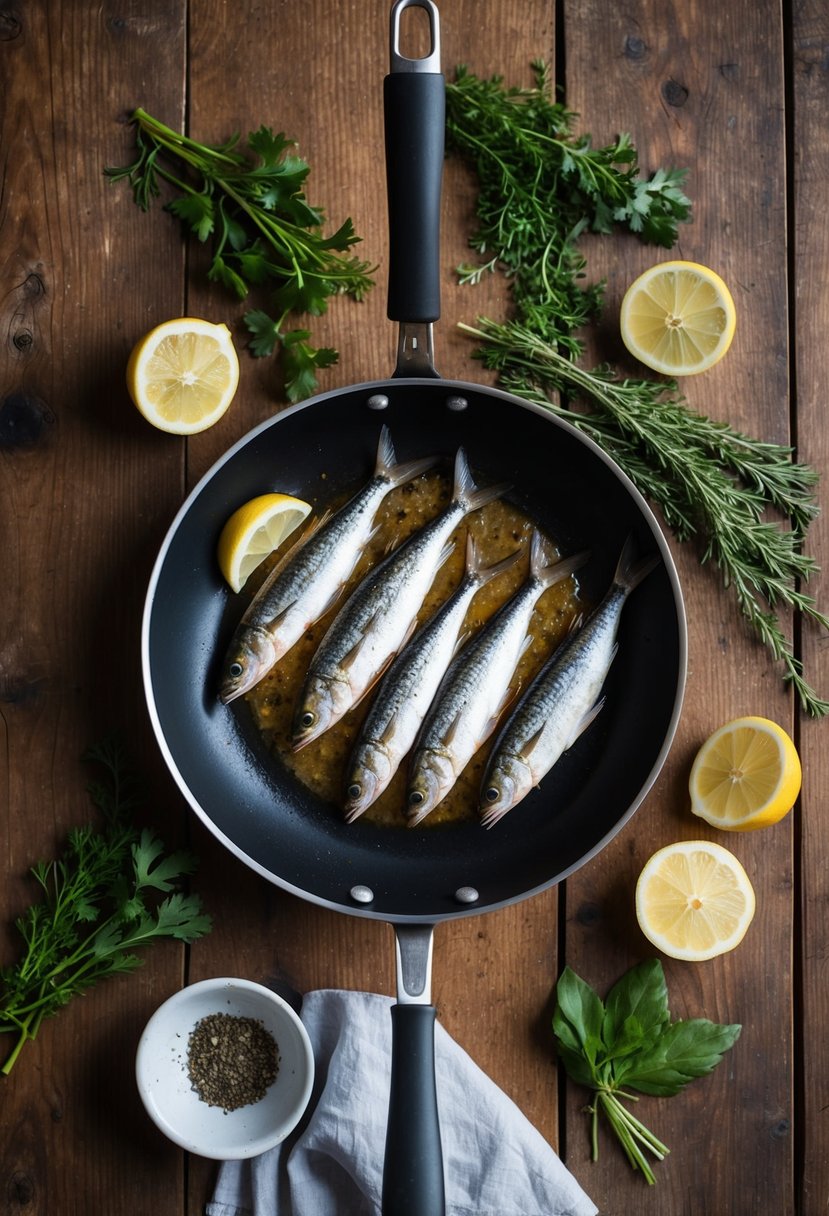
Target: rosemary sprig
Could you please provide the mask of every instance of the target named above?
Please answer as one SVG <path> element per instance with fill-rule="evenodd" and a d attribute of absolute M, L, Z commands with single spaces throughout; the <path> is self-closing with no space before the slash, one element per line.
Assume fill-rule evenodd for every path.
<path fill-rule="evenodd" d="M 793 609 L 825 629 L 829 622 L 801 586 L 818 567 L 801 549 L 809 526 L 819 510 L 813 496 L 818 473 L 793 459 L 792 448 L 755 439 L 690 409 L 672 381 L 617 377 L 607 366 L 588 371 L 578 365 L 585 346 L 577 331 L 601 313 L 603 284 L 583 286 L 586 264 L 577 242 L 588 228 L 604 234 L 620 224 L 647 241 L 669 246 L 675 242 L 679 223 L 691 215 L 681 170 L 659 170 L 646 180 L 639 175 L 636 152 L 625 134 L 605 148 L 593 148 L 589 135 L 573 135 L 574 115 L 552 99 L 544 65 L 535 64 L 536 86 L 528 89 L 507 89 L 498 77 L 483 81 L 461 68 L 447 91 L 447 144 L 469 161 L 478 178 L 477 227 L 469 242 L 483 260 L 479 265 L 459 267 L 461 281 L 473 285 L 487 272 L 503 272 L 510 285 L 514 317 L 504 324 L 488 319 L 460 327 L 481 343 L 475 355 L 497 372 L 500 387 L 539 403 L 592 436 L 620 465 L 643 493 L 661 508 L 665 520 L 679 540 L 699 543 L 702 563 L 713 562 L 735 595 L 740 611 L 797 691 L 803 710 L 816 717 L 829 713 L 829 704 L 808 684 L 777 614 L 780 608 Z"/>
<path fill-rule="evenodd" d="M 499 373 L 499 381 L 506 390 L 540 404 L 591 436 L 624 469 L 643 494 L 659 506 L 668 525 L 681 542 L 696 539 L 702 543 L 702 563 L 712 560 L 721 572 L 725 586 L 733 588 L 739 608 L 775 660 L 784 663 L 784 678 L 796 688 L 803 709 L 815 718 L 829 713 L 829 705 L 807 682 L 774 610 L 781 605 L 798 611 L 827 630 L 829 619 L 817 609 L 816 601 L 799 587 L 818 567 L 800 548 L 806 528 L 818 510 L 810 493 L 818 475 L 811 468 L 791 461 L 791 449 L 752 439 L 689 409 L 673 383 L 615 378 L 608 369 L 585 371 L 520 323 L 483 320 L 477 328 L 461 324 L 461 328 L 481 342 L 480 357 Z M 792 518 L 791 530 L 763 517 L 769 504 Z M 558 394 L 587 404 L 589 414 L 559 403 Z"/>

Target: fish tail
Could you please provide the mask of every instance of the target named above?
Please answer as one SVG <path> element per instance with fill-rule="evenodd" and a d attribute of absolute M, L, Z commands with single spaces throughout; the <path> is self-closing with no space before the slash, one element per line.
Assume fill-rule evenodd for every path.
<path fill-rule="evenodd" d="M 583 551 L 567 558 L 549 564 L 549 555 L 543 537 L 537 529 L 533 531 L 530 548 L 530 575 L 541 582 L 544 586 L 548 587 L 568 577 L 586 564 L 590 555 L 588 551 Z"/>
<path fill-rule="evenodd" d="M 388 426 L 384 424 L 379 437 L 375 469 L 375 476 L 388 480 L 394 488 L 404 484 L 436 464 L 439 457 L 425 457 L 406 462 L 398 463 Z"/>
<path fill-rule="evenodd" d="M 466 577 L 474 580 L 480 587 L 484 586 L 496 576 L 514 565 L 522 555 L 522 549 L 518 549 L 511 554 L 488 566 L 484 565 L 482 556 L 477 547 L 472 533 L 468 530 L 466 544 Z"/>
<path fill-rule="evenodd" d="M 499 497 L 509 489 L 508 483 L 503 483 L 483 488 L 478 488 L 473 479 L 464 450 L 460 448 L 456 454 L 454 469 L 454 478 L 452 502 L 463 504 L 468 514 L 476 510 Z"/>
<path fill-rule="evenodd" d="M 634 538 L 632 534 L 627 537 L 621 552 L 614 577 L 614 584 L 627 592 L 634 590 L 658 564 L 660 559 L 658 554 L 652 554 L 639 558 L 634 557 L 635 545 Z"/>

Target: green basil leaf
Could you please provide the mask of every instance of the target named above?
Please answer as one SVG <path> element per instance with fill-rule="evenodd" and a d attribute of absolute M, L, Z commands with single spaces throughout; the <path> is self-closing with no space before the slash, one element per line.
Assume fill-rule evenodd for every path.
<path fill-rule="evenodd" d="M 665 1026 L 652 1047 L 618 1062 L 615 1071 L 617 1083 L 647 1094 L 665 1096 L 676 1094 L 691 1080 L 711 1072 L 737 1040 L 741 1030 L 741 1025 L 720 1025 L 705 1019 L 692 1019 Z"/>
<path fill-rule="evenodd" d="M 603 1036 L 610 1054 L 616 1054 L 615 1045 L 622 1035 L 625 1023 L 634 1018 L 642 1030 L 642 1039 L 652 1037 L 650 1033 L 670 1021 L 667 989 L 662 965 L 659 959 L 650 959 L 632 968 L 615 984 L 605 999 L 606 1012 L 603 1027 Z"/>
<path fill-rule="evenodd" d="M 557 1037 L 561 1038 L 561 1031 L 567 1028 L 572 1032 L 572 1037 L 585 1053 L 590 1063 L 595 1064 L 597 1056 L 602 1046 L 602 1026 L 605 1012 L 603 1004 L 593 989 L 568 966 L 564 969 L 556 987 L 557 1003 L 553 1018 L 553 1027 Z"/>
<path fill-rule="evenodd" d="M 595 1079 L 591 1068 L 580 1048 L 567 1047 L 560 1039 L 557 1045 L 558 1057 L 570 1078 L 575 1082 L 592 1089 L 595 1084 Z"/>

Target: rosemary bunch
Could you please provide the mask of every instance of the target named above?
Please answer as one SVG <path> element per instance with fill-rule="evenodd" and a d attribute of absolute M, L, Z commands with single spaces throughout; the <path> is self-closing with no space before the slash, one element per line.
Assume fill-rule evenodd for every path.
<path fill-rule="evenodd" d="M 801 547 L 818 509 L 813 495 L 818 473 L 794 459 L 789 447 L 752 438 L 690 409 L 673 381 L 617 377 L 607 366 L 588 371 L 578 364 L 584 344 L 576 331 L 601 312 L 603 285 L 582 286 L 586 262 L 576 244 L 587 228 L 606 233 L 619 224 L 646 240 L 668 246 L 676 240 L 678 223 L 688 218 L 691 207 L 681 190 L 682 172 L 660 170 L 646 181 L 639 176 L 635 151 L 626 135 L 604 148 L 593 149 L 589 137 L 572 134 L 573 115 L 552 100 L 543 67 L 536 65 L 536 88 L 506 90 L 499 78 L 483 81 L 459 68 L 457 81 L 448 87 L 448 143 L 471 163 L 478 178 L 477 227 L 469 242 L 485 262 L 458 268 L 462 282 L 476 283 L 484 273 L 500 271 L 510 282 L 514 316 L 503 324 L 487 318 L 461 328 L 479 341 L 476 356 L 497 373 L 500 386 L 515 394 L 533 400 L 588 434 L 612 456 L 645 496 L 658 505 L 677 539 L 699 543 L 702 563 L 713 561 L 747 621 L 797 691 L 803 710 L 816 717 L 829 713 L 829 704 L 807 682 L 777 614 L 783 608 L 795 610 L 827 630 L 829 621 L 801 586 L 818 568 Z"/>

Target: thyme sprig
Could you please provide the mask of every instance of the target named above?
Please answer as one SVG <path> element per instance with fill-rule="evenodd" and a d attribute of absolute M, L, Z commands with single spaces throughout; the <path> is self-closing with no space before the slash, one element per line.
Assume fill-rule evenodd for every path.
<path fill-rule="evenodd" d="M 536 87 L 508 90 L 498 77 L 483 81 L 461 68 L 448 90 L 448 145 L 470 162 L 478 178 L 477 227 L 469 241 L 484 262 L 459 268 L 460 281 L 473 285 L 486 273 L 503 272 L 510 285 L 514 317 L 502 323 L 486 318 L 460 328 L 479 341 L 476 356 L 497 373 L 500 386 L 539 404 L 593 437 L 616 461 L 646 497 L 657 504 L 678 540 L 698 543 L 702 562 L 715 564 L 745 619 L 794 687 L 804 710 L 815 718 L 829 713 L 829 704 L 808 683 L 777 613 L 787 608 L 828 630 L 829 621 L 802 587 L 818 567 L 802 550 L 809 526 L 819 511 L 814 496 L 817 471 L 795 460 L 791 447 L 755 439 L 689 408 L 674 381 L 619 377 L 606 365 L 588 371 L 580 365 L 585 343 L 578 332 L 602 310 L 603 284 L 583 285 L 586 263 L 577 242 L 588 228 L 603 233 L 621 225 L 646 240 L 670 247 L 691 211 L 680 170 L 659 170 L 646 180 L 639 175 L 635 150 L 625 134 L 605 148 L 592 148 L 590 137 L 573 135 L 574 115 L 552 100 L 544 66 L 535 64 Z"/>

